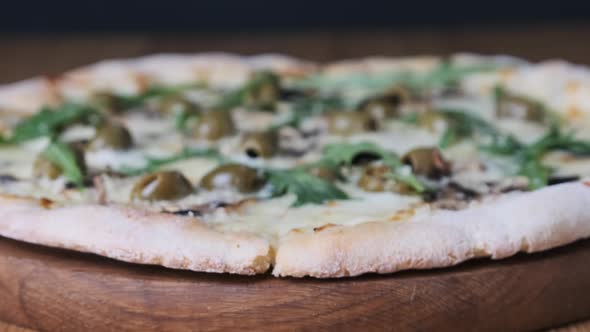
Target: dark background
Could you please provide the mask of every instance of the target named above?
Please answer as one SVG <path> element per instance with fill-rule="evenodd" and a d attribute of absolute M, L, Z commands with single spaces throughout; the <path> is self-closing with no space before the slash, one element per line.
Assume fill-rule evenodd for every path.
<path fill-rule="evenodd" d="M 250 0 L 244 1 L 217 0 L 199 1 L 170 0 L 148 1 L 79 0 L 59 1 L 23 1 L 2 1 L 0 13 L 0 82 L 8 82 L 40 74 L 54 75 L 70 68 L 108 58 L 133 57 L 151 53 L 223 51 L 247 54 L 278 52 L 319 61 L 374 55 L 400 56 L 422 54 L 448 54 L 463 51 L 491 54 L 511 54 L 533 60 L 560 58 L 590 65 L 590 0 L 582 1 L 419 1 L 415 0 L 397 1 L 360 0 L 356 1 L 311 1 L 307 0 L 275 1 Z"/>
<path fill-rule="evenodd" d="M 193 1 L 179 0 L 140 1 L 136 0 L 97 0 L 85 1 L 79 0 L 25 1 L 3 1 L 0 13 L 0 30 L 17 32 L 103 32 L 107 31 L 162 32 L 217 31 L 262 31 L 307 30 L 315 28 L 339 28 L 380 27 L 455 26 L 467 24 L 492 24 L 554 22 L 584 21 L 590 19 L 590 1 L 525 1 L 511 0 L 432 1 L 422 0 L 389 1 L 369 0 L 345 1 L 330 0 L 324 1 L 296 0 L 284 1 L 244 0 L 240 1 L 222 0 Z"/>

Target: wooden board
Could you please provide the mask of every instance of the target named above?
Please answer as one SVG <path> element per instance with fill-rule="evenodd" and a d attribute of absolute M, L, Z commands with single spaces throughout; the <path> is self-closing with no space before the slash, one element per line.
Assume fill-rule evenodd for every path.
<path fill-rule="evenodd" d="M 31 329 L 71 331 L 88 330 L 157 330 L 166 331 L 189 329 L 216 331 L 236 327 L 249 331 L 306 329 L 313 330 L 338 329 L 372 329 L 457 331 L 462 330 L 493 331 L 519 331 L 544 329 L 590 318 L 590 241 L 584 241 L 545 253 L 519 256 L 503 261 L 480 260 L 444 270 L 414 271 L 382 276 L 374 275 L 337 280 L 295 279 L 278 279 L 268 276 L 248 277 L 176 271 L 152 266 L 138 266 L 89 255 L 25 244 L 0 238 L 0 321 Z"/>

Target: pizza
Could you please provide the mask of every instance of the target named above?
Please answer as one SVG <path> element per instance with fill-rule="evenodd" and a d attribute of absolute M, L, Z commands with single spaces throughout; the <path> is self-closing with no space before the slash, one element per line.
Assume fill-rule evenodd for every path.
<path fill-rule="evenodd" d="M 96 254 L 127 262 L 206 272 L 324 278 L 446 267 L 474 258 L 502 259 L 520 252 L 532 253 L 556 247 L 590 236 L 590 166 L 590 69 L 558 60 L 535 63 L 512 57 L 459 54 L 445 57 L 427 56 L 398 58 L 376 57 L 320 64 L 280 55 L 242 56 L 212 53 L 192 55 L 160 54 L 133 59 L 105 61 L 51 77 L 38 77 L 0 87 L 0 236 L 27 242 Z"/>

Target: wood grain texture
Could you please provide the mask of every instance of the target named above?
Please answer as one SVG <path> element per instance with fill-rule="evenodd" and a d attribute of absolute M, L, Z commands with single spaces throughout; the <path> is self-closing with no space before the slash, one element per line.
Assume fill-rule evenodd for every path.
<path fill-rule="evenodd" d="M 405 272 L 387 276 L 372 275 L 341 280 L 278 279 L 267 276 L 247 277 L 175 271 L 151 266 L 135 266 L 95 256 L 24 244 L 0 238 L 0 320 L 26 328 L 55 331 L 106 330 L 138 331 L 143 330 L 170 331 L 196 329 L 207 331 L 220 331 L 238 327 L 244 330 L 346 330 L 387 329 L 399 331 L 422 330 L 453 331 L 522 331 L 544 329 L 590 318 L 590 244 L 589 240 L 545 253 L 527 256 L 523 255 L 505 261 L 493 262 L 485 260 L 465 264 L 446 270 Z"/>
<path fill-rule="evenodd" d="M 590 34 L 590 23 L 552 24 L 438 27 L 391 30 L 384 29 L 362 30 L 318 30 L 314 31 L 189 33 L 161 34 L 105 34 L 29 35 L 0 35 L 0 82 L 9 82 L 41 74 L 53 75 L 78 66 L 109 58 L 131 57 L 160 52 L 196 52 L 223 51 L 250 54 L 269 52 L 279 52 L 318 61 L 323 61 L 371 55 L 405 56 L 419 54 L 448 54 L 465 51 L 493 54 L 510 54 L 533 60 L 560 58 L 581 63 L 590 63 L 590 44 L 587 39 Z"/>

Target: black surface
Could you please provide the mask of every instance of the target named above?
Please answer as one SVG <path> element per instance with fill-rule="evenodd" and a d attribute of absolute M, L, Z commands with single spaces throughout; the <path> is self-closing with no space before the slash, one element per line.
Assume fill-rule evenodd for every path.
<path fill-rule="evenodd" d="M 508 1 L 504 0 L 480 1 L 411 1 L 359 0 L 355 1 L 333 0 L 322 1 L 298 0 L 279 1 L 251 0 L 232 1 L 228 0 L 203 1 L 193 0 L 142 0 L 119 1 L 109 0 L 73 0 L 37 1 L 25 0 L 21 1 L 3 1 L 0 11 L 0 32 L 56 32 L 129 31 L 155 32 L 186 31 L 238 31 L 261 30 L 268 31 L 317 28 L 368 27 L 435 26 L 486 24 L 499 25 L 539 22 L 590 21 L 590 1 Z"/>

